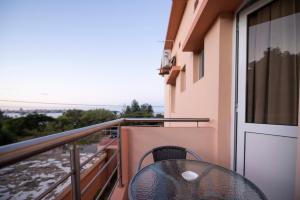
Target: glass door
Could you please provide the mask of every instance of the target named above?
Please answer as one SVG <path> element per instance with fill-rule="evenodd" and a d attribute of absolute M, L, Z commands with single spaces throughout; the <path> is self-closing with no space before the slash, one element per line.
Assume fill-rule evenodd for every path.
<path fill-rule="evenodd" d="M 266 194 L 269 199 L 292 199 L 294 191 L 294 185 L 296 149 L 296 140 L 298 132 L 299 90 L 300 42 L 300 0 L 264 0 L 258 2 L 241 13 L 239 24 L 239 42 L 238 97 L 238 118 L 237 147 L 237 171 L 257 184 Z"/>

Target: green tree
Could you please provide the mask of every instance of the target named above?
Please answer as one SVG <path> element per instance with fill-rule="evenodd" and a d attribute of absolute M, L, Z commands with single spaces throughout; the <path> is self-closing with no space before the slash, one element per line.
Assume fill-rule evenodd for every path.
<path fill-rule="evenodd" d="M 154 111 L 153 113 L 153 109 L 151 105 L 146 103 L 141 105 L 141 109 L 140 110 L 144 113 L 146 113 L 150 115 L 153 115 Z"/>
<path fill-rule="evenodd" d="M 80 110 L 68 110 L 64 112 L 62 116 L 58 117 L 54 122 L 48 124 L 44 131 L 44 135 L 51 133 L 60 132 L 64 131 L 78 128 L 95 124 L 111 120 L 116 118 L 116 114 L 111 111 L 104 109 L 98 109 L 94 110 L 90 110 L 86 111 Z"/>
<path fill-rule="evenodd" d="M 0 111 L 0 122 L 3 121 L 10 119 L 12 118 L 8 116 L 4 114 L 4 113 L 1 109 Z"/>
<path fill-rule="evenodd" d="M 146 103 L 139 106 L 139 103 L 135 100 L 133 100 L 130 106 L 126 106 L 124 110 L 121 112 L 120 116 L 126 118 L 151 118 L 155 117 L 153 109 L 151 105 Z M 162 123 L 126 123 L 126 125 L 162 125 Z"/>
<path fill-rule="evenodd" d="M 126 106 L 126 108 L 121 112 L 121 116 L 124 117 L 140 118 L 153 117 L 154 117 L 153 113 L 154 115 L 153 109 L 151 105 L 146 103 L 141 105 L 140 107 L 139 103 L 135 100 L 133 100 L 130 106 Z"/>
<path fill-rule="evenodd" d="M 9 118 L 10 120 L 10 117 L 4 115 L 4 112 L 0 110 L 0 145 L 3 145 L 15 142 L 16 140 L 16 136 L 11 132 L 4 127 L 4 125 Z"/>
<path fill-rule="evenodd" d="M 4 120 L 3 127 L 4 129 L 16 135 L 21 137 L 28 136 L 38 136 L 40 132 L 44 130 L 48 123 L 54 121 L 54 118 L 41 114 L 35 113 L 31 113 L 33 114 L 28 114 L 27 116 L 23 117 L 9 119 L 5 121 Z"/>
<path fill-rule="evenodd" d="M 95 109 L 97 110 L 92 110 L 86 111 L 84 112 L 80 119 L 82 124 L 85 126 L 86 126 L 103 122 L 111 120 L 116 119 L 116 115 L 111 111 L 104 109 Z"/>
<path fill-rule="evenodd" d="M 28 115 L 24 117 L 14 118 L 6 118 L 2 111 L 0 113 L 0 145 L 3 145 L 32 138 L 68 130 L 82 127 L 99 123 L 115 119 L 117 117 L 116 114 L 108 110 L 103 109 L 89 110 L 90 111 L 77 110 L 68 110 L 61 116 L 56 119 L 42 114 L 34 113 Z"/>
<path fill-rule="evenodd" d="M 4 122 L 0 122 L 0 145 L 4 145 L 12 143 L 17 141 L 17 139 L 15 135 L 16 134 L 12 134 L 14 133 L 8 131 L 8 130 L 4 128 L 2 123 Z"/>
<path fill-rule="evenodd" d="M 131 103 L 131 110 L 130 108 L 131 112 L 135 113 L 133 112 L 139 112 L 141 110 L 138 102 L 136 102 L 138 101 L 134 99 Z"/>
<path fill-rule="evenodd" d="M 4 118 L 4 112 L 0 110 L 0 123 Z"/>
<path fill-rule="evenodd" d="M 157 113 L 155 117 L 158 118 L 164 118 L 164 115 L 160 113 L 158 113 L 158 115 Z"/>

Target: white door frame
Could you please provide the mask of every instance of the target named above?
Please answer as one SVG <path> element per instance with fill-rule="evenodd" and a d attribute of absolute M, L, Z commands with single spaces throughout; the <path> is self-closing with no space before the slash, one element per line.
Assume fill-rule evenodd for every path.
<path fill-rule="evenodd" d="M 245 175 L 245 146 L 246 132 L 261 133 L 269 135 L 273 135 L 287 137 L 297 138 L 298 130 L 297 126 L 271 125 L 267 124 L 263 124 L 245 123 L 245 119 L 246 107 L 245 103 L 246 101 L 246 77 L 247 55 L 247 15 L 273 1 L 274 0 L 266 0 L 262 1 L 259 1 L 240 12 L 239 17 L 238 27 L 239 27 L 238 33 L 239 41 L 237 48 L 238 48 L 238 62 L 237 71 L 238 77 L 234 76 L 237 80 L 238 87 L 238 91 L 236 91 L 236 95 L 238 95 L 237 117 L 238 118 L 234 120 L 236 124 L 237 128 L 236 139 L 236 171 L 242 175 Z"/>

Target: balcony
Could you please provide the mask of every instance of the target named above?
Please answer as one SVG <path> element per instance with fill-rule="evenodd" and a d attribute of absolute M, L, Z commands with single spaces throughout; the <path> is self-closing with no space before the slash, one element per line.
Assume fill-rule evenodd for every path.
<path fill-rule="evenodd" d="M 32 199 L 116 199 L 127 199 L 127 189 L 129 181 L 134 174 L 139 159 L 143 153 L 154 147 L 164 145 L 173 145 L 182 146 L 193 150 L 202 156 L 206 161 L 214 163 L 218 162 L 216 152 L 215 136 L 213 128 L 209 126 L 209 118 L 123 118 L 90 126 L 17 143 L 0 147 L 0 169 L 2 181 L 7 174 L 6 171 L 13 168 L 17 164 L 21 162 L 26 163 L 37 156 L 44 155 L 45 159 L 39 169 L 31 172 L 31 176 L 41 179 L 43 178 L 40 171 L 44 170 L 46 164 L 53 161 L 54 152 L 59 148 L 64 148 L 69 158 L 69 165 L 65 166 L 67 172 L 49 180 L 45 180 L 46 187 L 43 189 L 38 189 L 35 196 L 31 196 Z M 81 159 L 82 155 L 80 152 L 80 140 L 98 134 L 99 131 L 108 130 L 113 127 L 117 127 L 117 138 L 107 137 L 97 145 L 97 151 L 84 160 Z M 22 184 L 16 184 L 7 180 L 9 184 L 15 184 L 16 190 L 19 190 L 19 195 L 26 192 L 22 190 Z M 140 123 L 152 123 L 157 122 L 163 123 L 163 126 L 137 125 Z M 144 164 L 150 163 L 152 159 L 147 159 Z M 128 123 L 134 123 L 134 126 L 127 126 Z M 176 127 L 170 126 L 173 122 Z"/>

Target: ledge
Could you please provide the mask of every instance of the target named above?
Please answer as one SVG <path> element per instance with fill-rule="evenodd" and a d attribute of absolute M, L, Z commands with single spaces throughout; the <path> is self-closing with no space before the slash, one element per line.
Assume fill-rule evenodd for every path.
<path fill-rule="evenodd" d="M 205 34 L 207 33 L 211 26 L 218 17 L 218 16 L 224 14 L 225 12 L 227 16 L 235 12 L 238 7 L 241 3 L 243 1 L 239 0 L 203 0 L 198 10 L 194 20 L 188 33 L 186 39 L 183 44 L 183 51 L 189 52 L 193 51 L 194 52 L 199 51 L 203 46 Z"/>
<path fill-rule="evenodd" d="M 174 42 L 183 16 L 187 2 L 187 0 L 173 0 L 170 14 L 169 19 L 166 37 L 164 47 L 165 51 L 167 49 L 172 49 L 173 45 Z"/>
<path fill-rule="evenodd" d="M 181 67 L 179 66 L 173 66 L 170 71 L 170 74 L 168 78 L 167 79 L 167 84 L 174 85 L 176 85 L 176 79 L 179 74 L 181 70 Z"/>

